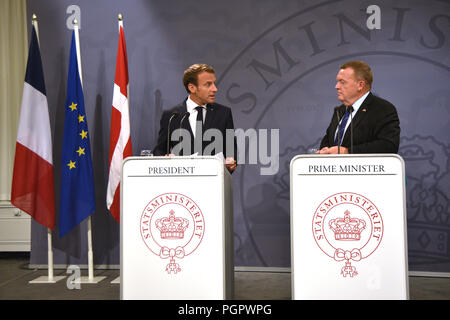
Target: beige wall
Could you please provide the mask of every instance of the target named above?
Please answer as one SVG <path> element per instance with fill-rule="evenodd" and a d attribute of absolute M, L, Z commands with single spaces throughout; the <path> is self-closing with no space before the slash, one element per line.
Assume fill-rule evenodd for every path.
<path fill-rule="evenodd" d="M 18 122 L 20 113 L 20 108 L 22 96 L 28 51 L 26 11 L 26 0 L 0 0 L 0 201 L 10 200 L 11 184 Z"/>

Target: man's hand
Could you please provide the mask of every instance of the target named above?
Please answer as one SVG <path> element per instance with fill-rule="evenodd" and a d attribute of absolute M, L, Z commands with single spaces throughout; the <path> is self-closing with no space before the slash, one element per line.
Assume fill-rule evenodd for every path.
<path fill-rule="evenodd" d="M 332 147 L 325 147 L 321 149 L 316 153 L 320 154 L 338 154 L 338 146 L 334 146 Z M 348 150 L 346 147 L 342 147 L 341 145 L 340 150 L 340 154 L 348 154 Z"/>
<path fill-rule="evenodd" d="M 232 157 L 227 157 L 225 160 L 225 165 L 231 174 L 236 168 L 236 160 Z"/>

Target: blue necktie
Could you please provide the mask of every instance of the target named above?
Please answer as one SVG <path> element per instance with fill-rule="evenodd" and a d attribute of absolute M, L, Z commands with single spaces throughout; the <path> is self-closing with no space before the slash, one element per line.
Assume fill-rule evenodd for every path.
<path fill-rule="evenodd" d="M 335 140 L 335 145 L 341 145 L 343 138 L 346 125 L 350 114 L 349 109 L 350 111 L 350 108 L 346 108 L 346 111 L 339 126 L 339 133 L 336 135 Z M 340 141 L 338 141 L 338 136 L 340 139 Z"/>

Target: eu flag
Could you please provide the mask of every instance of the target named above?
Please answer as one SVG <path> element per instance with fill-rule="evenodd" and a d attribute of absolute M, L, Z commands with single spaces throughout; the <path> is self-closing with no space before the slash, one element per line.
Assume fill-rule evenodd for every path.
<path fill-rule="evenodd" d="M 65 235 L 95 211 L 95 200 L 93 174 L 91 155 L 87 121 L 85 110 L 83 92 L 79 73 L 75 35 L 75 31 L 73 31 L 71 44 L 67 86 L 67 93 L 65 105 L 65 113 L 64 132 L 62 152 L 60 212 L 59 228 L 60 238 Z"/>

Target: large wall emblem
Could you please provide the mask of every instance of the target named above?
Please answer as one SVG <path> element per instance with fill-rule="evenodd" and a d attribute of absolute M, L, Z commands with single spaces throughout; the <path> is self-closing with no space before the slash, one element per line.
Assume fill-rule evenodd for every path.
<path fill-rule="evenodd" d="M 236 199 L 240 206 L 235 216 L 239 226 L 246 229 L 236 232 L 236 264 L 290 267 L 289 250 L 280 253 L 279 247 L 289 248 L 289 163 L 294 156 L 307 153 L 310 148 L 318 148 L 332 114 L 333 107 L 339 104 L 334 87 L 336 74 L 340 65 L 351 60 L 362 60 L 368 62 L 374 72 L 373 93 L 391 101 L 399 111 L 402 139 L 399 152 L 406 162 L 409 266 L 415 270 L 447 272 L 450 264 L 450 211 L 448 192 L 449 171 L 448 156 L 450 148 L 448 130 L 450 98 L 448 87 L 450 76 L 450 66 L 447 59 L 450 43 L 447 29 L 449 18 L 449 1 L 398 1 L 393 5 L 387 2 L 378 4 L 380 29 L 371 27 L 374 17 L 369 12 L 368 3 L 353 0 L 339 1 L 316 1 L 308 7 L 291 1 L 283 2 L 283 12 L 268 2 L 258 8 L 267 14 L 263 24 L 255 19 L 254 29 L 241 25 L 242 35 L 250 34 L 252 39 L 237 39 L 246 46 L 230 47 L 231 62 L 218 73 L 219 94 L 223 94 L 226 104 L 233 108 L 236 128 L 279 129 L 279 171 L 273 176 L 261 176 L 259 170 L 266 162 L 260 160 L 260 166 L 242 165 L 235 174 L 240 194 Z M 271 245 L 266 245 L 269 232 Z M 252 141 L 254 146 L 262 140 Z"/>

